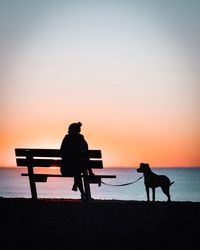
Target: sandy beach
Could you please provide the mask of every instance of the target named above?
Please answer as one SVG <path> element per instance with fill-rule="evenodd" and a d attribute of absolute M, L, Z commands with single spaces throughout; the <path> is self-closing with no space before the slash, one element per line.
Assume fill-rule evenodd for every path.
<path fill-rule="evenodd" d="M 144 201 L 97 200 L 87 203 L 79 200 L 63 199 L 41 199 L 34 201 L 30 199 L 20 198 L 0 198 L 0 205 L 1 211 L 0 215 L 1 245 L 1 249 L 87 249 L 85 248 L 109 249 L 194 249 L 199 242 L 200 208 L 200 203 L 190 202 L 162 202 L 148 203 Z"/>

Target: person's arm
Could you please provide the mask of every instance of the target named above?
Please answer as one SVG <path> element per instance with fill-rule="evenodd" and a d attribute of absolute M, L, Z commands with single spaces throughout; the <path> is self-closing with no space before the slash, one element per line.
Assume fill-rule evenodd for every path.
<path fill-rule="evenodd" d="M 84 137 L 82 137 L 83 141 L 82 139 L 82 144 L 84 151 L 84 157 L 86 161 L 89 161 L 88 150 L 88 144 L 86 140 L 85 141 Z M 87 167 L 89 174 L 90 175 L 94 175 L 94 174 L 91 168 Z"/>

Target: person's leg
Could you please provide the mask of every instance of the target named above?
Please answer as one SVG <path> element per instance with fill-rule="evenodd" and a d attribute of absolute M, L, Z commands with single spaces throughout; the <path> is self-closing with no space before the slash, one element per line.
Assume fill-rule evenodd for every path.
<path fill-rule="evenodd" d="M 81 194 L 81 198 L 84 199 L 85 199 L 85 193 L 83 188 L 82 177 L 81 179 L 81 174 L 76 174 L 74 177 L 74 186 L 75 184 L 78 188 Z"/>

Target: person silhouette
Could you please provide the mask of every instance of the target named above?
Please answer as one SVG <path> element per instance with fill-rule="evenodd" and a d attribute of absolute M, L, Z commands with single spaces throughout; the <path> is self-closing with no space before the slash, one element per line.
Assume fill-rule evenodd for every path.
<path fill-rule="evenodd" d="M 68 134 L 66 134 L 62 141 L 60 149 L 61 151 L 61 156 L 62 160 L 61 167 L 61 174 L 64 176 L 68 176 L 70 175 L 74 177 L 74 184 L 72 188 L 73 191 L 77 191 L 78 188 L 80 192 L 82 200 L 86 200 L 86 196 L 83 188 L 83 184 L 81 175 L 83 171 L 84 168 L 88 169 L 90 175 L 94 175 L 92 171 L 88 166 L 88 159 L 89 161 L 88 152 L 88 144 L 84 138 L 84 136 L 80 133 L 82 124 L 79 122 L 75 123 L 73 123 L 69 125 L 68 130 Z"/>

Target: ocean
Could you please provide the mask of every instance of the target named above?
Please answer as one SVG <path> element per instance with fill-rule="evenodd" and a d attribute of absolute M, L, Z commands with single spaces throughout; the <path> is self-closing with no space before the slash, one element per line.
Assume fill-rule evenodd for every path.
<path fill-rule="evenodd" d="M 170 180 L 175 182 L 170 188 L 171 197 L 172 201 L 183 201 L 200 202 L 200 168 L 155 168 L 151 170 L 158 175 L 167 175 L 170 179 Z M 91 184 L 91 189 L 92 197 L 96 199 L 102 199 L 133 200 L 142 201 L 146 200 L 146 194 L 144 184 L 144 180 L 143 178 L 132 184 L 124 186 L 111 186 L 103 184 L 99 186 L 95 184 Z M 31 195 L 28 177 L 22 177 L 20 174 L 26 172 L 25 168 L 0 168 L 0 197 L 19 198 L 19 197 L 30 198 Z M 80 194 L 71 190 L 73 182 L 73 178 L 48 178 L 47 183 L 36 183 L 39 198 L 67 198 L 80 199 Z M 117 179 L 102 179 L 106 184 L 117 185 L 124 184 L 136 181 L 142 174 L 137 172 L 135 168 L 105 168 L 102 170 L 95 170 L 95 174 L 109 174 L 116 175 Z M 156 201 L 164 201 L 168 198 L 163 194 L 161 188 L 156 188 Z M 59 169 L 52 169 L 51 173 L 57 173 Z M 41 171 L 40 169 L 36 171 Z"/>

